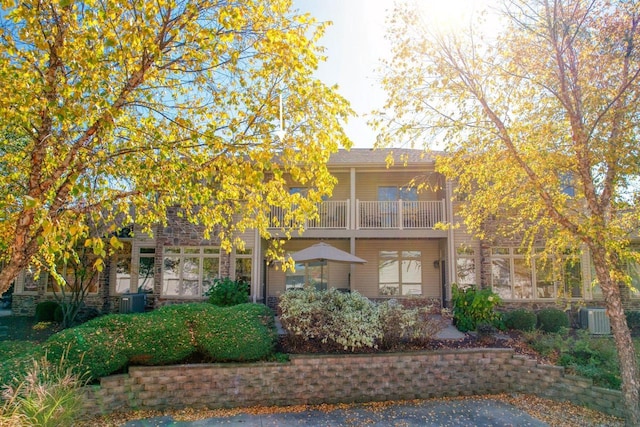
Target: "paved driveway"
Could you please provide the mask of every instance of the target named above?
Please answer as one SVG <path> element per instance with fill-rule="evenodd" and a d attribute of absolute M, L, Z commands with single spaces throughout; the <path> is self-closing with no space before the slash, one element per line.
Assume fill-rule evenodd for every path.
<path fill-rule="evenodd" d="M 447 401 L 438 400 L 424 401 L 418 404 L 403 404 L 380 407 L 363 405 L 326 412 L 316 410 L 303 412 L 260 415 L 251 415 L 245 414 L 229 417 L 219 417 L 190 422 L 175 421 L 170 417 L 163 417 L 127 422 L 124 427 L 136 427 L 165 426 L 180 427 L 231 426 L 254 427 L 325 426 L 329 427 L 344 426 L 355 427 L 363 426 L 396 427 L 422 426 L 461 426 L 492 426 L 496 427 L 513 426 L 530 426 L 541 427 L 547 425 L 513 406 L 503 402 L 489 399 L 466 399 Z"/>

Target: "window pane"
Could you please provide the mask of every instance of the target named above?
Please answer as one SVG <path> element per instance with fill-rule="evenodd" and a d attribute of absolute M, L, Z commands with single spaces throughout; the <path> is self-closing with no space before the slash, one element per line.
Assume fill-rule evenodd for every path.
<path fill-rule="evenodd" d="M 220 249 L 218 248 L 204 248 L 204 254 L 218 254 L 220 253 Z"/>
<path fill-rule="evenodd" d="M 38 289 L 38 285 L 39 281 L 35 280 L 34 274 L 28 271 L 25 274 L 23 287 L 23 291 L 26 292 L 37 292 Z"/>
<path fill-rule="evenodd" d="M 202 291 L 203 295 L 214 283 L 215 278 L 219 277 L 219 258 L 204 258 L 203 261 Z"/>
<path fill-rule="evenodd" d="M 402 295 L 408 296 L 413 295 L 422 295 L 422 287 L 420 284 L 408 285 L 404 283 L 403 282 L 402 289 Z"/>
<path fill-rule="evenodd" d="M 542 260 L 535 260 L 536 284 L 536 298 L 555 298 L 555 284 L 553 278 L 553 269 L 550 261 L 546 262 Z"/>
<path fill-rule="evenodd" d="M 151 257 L 140 257 L 139 261 L 138 284 L 138 293 L 148 292 L 152 292 L 154 285 L 154 279 L 155 259 Z"/>
<path fill-rule="evenodd" d="M 491 251 L 492 255 L 509 255 L 509 248 L 492 248 Z"/>
<path fill-rule="evenodd" d="M 179 254 L 180 252 L 180 248 L 178 247 L 165 247 L 164 249 L 164 253 L 167 254 Z"/>
<path fill-rule="evenodd" d="M 533 294 L 531 275 L 531 267 L 526 262 L 526 260 L 516 258 L 514 261 L 514 298 L 518 298 L 527 299 L 532 298 Z"/>
<path fill-rule="evenodd" d="M 140 254 L 154 254 L 155 252 L 155 248 L 150 248 L 146 247 L 148 248 L 140 248 Z"/>
<path fill-rule="evenodd" d="M 399 200 L 399 193 L 398 188 L 394 186 L 393 187 L 383 186 L 378 188 L 378 201 L 395 201 Z"/>
<path fill-rule="evenodd" d="M 128 257 L 118 257 L 116 267 L 116 293 L 125 293 L 130 292 L 131 286 L 131 260 L 130 253 Z"/>
<path fill-rule="evenodd" d="M 475 260 L 471 258 L 457 258 L 457 283 L 464 286 L 473 285 L 476 283 L 475 272 Z"/>
<path fill-rule="evenodd" d="M 295 289 L 300 289 L 304 288 L 305 282 L 305 263 L 296 263 L 295 268 L 293 272 L 287 270 L 286 275 L 286 290 Z"/>
<path fill-rule="evenodd" d="M 395 283 L 397 284 L 380 284 L 379 291 L 380 295 L 383 296 L 390 296 L 399 295 L 399 284 Z"/>
<path fill-rule="evenodd" d="M 402 257 L 405 258 L 421 258 L 421 251 L 403 251 L 402 253 Z"/>
<path fill-rule="evenodd" d="M 184 253 L 187 254 L 197 254 L 201 253 L 201 249 L 199 248 L 184 248 Z"/>
<path fill-rule="evenodd" d="M 379 264 L 379 284 L 388 283 L 399 283 L 399 264 L 398 260 L 394 259 L 389 259 L 385 260 L 381 260 Z"/>
<path fill-rule="evenodd" d="M 422 283 L 422 274 L 421 261 L 417 260 L 406 260 L 406 259 L 402 261 L 402 282 L 403 286 L 408 283 Z"/>
<path fill-rule="evenodd" d="M 183 263 L 182 274 L 182 281 L 179 292 L 180 292 L 180 295 L 197 296 L 199 295 L 199 262 L 198 258 L 185 258 Z"/>
<path fill-rule="evenodd" d="M 389 258 L 397 258 L 398 256 L 398 251 L 380 251 L 380 257 Z"/>
<path fill-rule="evenodd" d="M 163 287 L 162 294 L 165 295 L 173 295 L 171 296 L 179 295 L 179 289 L 178 289 L 180 280 L 179 275 L 180 259 L 178 258 L 165 257 L 163 263 Z"/>
<path fill-rule="evenodd" d="M 235 275 L 236 281 L 240 280 L 250 284 L 251 280 L 251 270 L 252 258 L 241 258 L 236 260 Z"/>
<path fill-rule="evenodd" d="M 318 290 L 327 290 L 327 279 L 326 262 L 318 262 L 316 263 L 307 263 L 307 269 L 308 281 L 309 285 L 314 286 Z"/>
<path fill-rule="evenodd" d="M 494 292 L 504 299 L 511 299 L 512 297 L 510 278 L 510 272 L 509 259 L 492 259 L 491 262 L 492 286 Z"/>
<path fill-rule="evenodd" d="M 566 260 L 564 267 L 564 281 L 566 297 L 578 298 L 582 296 L 582 287 L 581 266 L 579 260 Z"/>

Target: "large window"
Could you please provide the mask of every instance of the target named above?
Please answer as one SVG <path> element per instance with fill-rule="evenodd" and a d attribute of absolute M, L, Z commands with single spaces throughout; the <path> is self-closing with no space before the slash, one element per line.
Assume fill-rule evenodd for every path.
<path fill-rule="evenodd" d="M 583 284 L 579 254 L 568 254 L 562 257 L 561 262 L 558 264 L 556 259 L 551 258 L 545 259 L 534 255 L 528 263 L 523 250 L 516 248 L 491 248 L 491 282 L 492 288 L 501 298 L 509 300 L 514 299 L 528 299 L 581 298 L 583 294 Z"/>
<path fill-rule="evenodd" d="M 207 290 L 212 286 L 214 279 L 219 277 L 220 249 L 211 247 L 164 247 L 164 253 L 162 271 L 162 295 L 166 296 L 189 297 L 202 297 Z"/>
<path fill-rule="evenodd" d="M 64 279 L 65 293 L 77 292 L 94 293 L 98 293 L 98 284 L 99 272 L 90 267 L 67 264 L 68 265 L 61 265 L 57 267 L 57 273 Z M 47 285 L 47 292 L 54 293 L 62 292 L 60 285 L 56 279 L 52 274 L 48 274 Z"/>
<path fill-rule="evenodd" d="M 422 266 L 421 251 L 379 251 L 379 294 L 382 296 L 395 296 L 422 295 Z"/>
<path fill-rule="evenodd" d="M 249 284 L 251 283 L 252 269 L 252 249 L 247 249 L 243 250 L 235 250 L 235 281 L 242 281 Z"/>
<path fill-rule="evenodd" d="M 457 254 L 456 263 L 456 283 L 461 286 L 464 287 L 477 284 L 476 277 L 475 254 L 473 249 L 465 246 L 461 246 L 456 249 Z"/>

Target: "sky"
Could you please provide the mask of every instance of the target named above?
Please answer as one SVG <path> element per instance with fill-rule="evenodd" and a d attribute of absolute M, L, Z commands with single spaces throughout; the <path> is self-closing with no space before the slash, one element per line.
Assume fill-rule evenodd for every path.
<path fill-rule="evenodd" d="M 393 0 L 293 0 L 293 9 L 302 13 L 308 12 L 319 21 L 332 21 L 333 25 L 329 26 L 320 42 L 326 49 L 327 62 L 320 64 L 316 76 L 328 85 L 338 84 L 339 88 L 338 92 L 348 100 L 358 116 L 351 118 L 345 129 L 355 148 L 373 148 L 377 134 L 367 125 L 368 115 L 372 110 L 384 106 L 385 94 L 379 82 L 379 76 L 376 71 L 379 67 L 381 58 L 390 56 L 390 44 L 385 40 L 386 28 L 386 18 L 393 8 Z M 416 0 L 425 13 L 446 25 L 460 22 L 464 16 L 492 0 Z"/>

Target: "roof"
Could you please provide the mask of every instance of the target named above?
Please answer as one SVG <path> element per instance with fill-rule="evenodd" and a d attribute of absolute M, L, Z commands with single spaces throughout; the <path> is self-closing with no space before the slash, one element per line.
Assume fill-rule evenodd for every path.
<path fill-rule="evenodd" d="M 387 155 L 392 154 L 392 155 L 397 164 L 401 164 L 406 160 L 408 164 L 415 163 L 434 163 L 434 155 L 441 154 L 438 152 L 430 152 L 428 153 L 423 150 L 417 149 L 393 148 L 383 148 L 379 149 L 365 148 L 354 148 L 350 150 L 341 149 L 336 153 L 332 154 L 328 163 L 330 165 L 361 165 L 365 164 L 372 165 L 386 165 Z"/>

